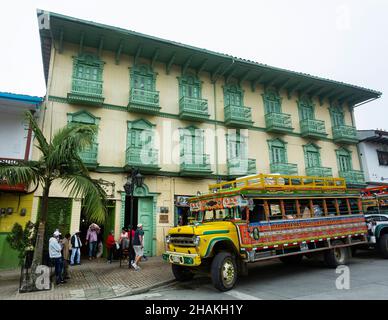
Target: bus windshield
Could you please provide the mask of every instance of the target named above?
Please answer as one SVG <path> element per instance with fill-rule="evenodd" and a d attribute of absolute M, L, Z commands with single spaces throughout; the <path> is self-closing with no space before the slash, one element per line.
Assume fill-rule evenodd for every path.
<path fill-rule="evenodd" d="M 204 222 L 215 221 L 226 221 L 230 220 L 241 219 L 240 209 L 239 207 L 236 207 L 232 208 L 228 208 L 211 210 L 201 211 L 201 216 L 202 216 L 200 221 Z"/>

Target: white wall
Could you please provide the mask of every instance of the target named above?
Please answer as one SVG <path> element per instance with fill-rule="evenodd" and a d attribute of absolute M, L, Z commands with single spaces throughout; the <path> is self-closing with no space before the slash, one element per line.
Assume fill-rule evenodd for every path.
<path fill-rule="evenodd" d="M 388 146 L 380 144 L 364 142 L 360 142 L 359 146 L 362 164 L 362 168 L 365 174 L 366 181 L 369 182 L 384 183 L 388 183 L 388 180 L 381 181 L 381 177 L 388 178 L 388 166 L 379 165 L 377 153 L 377 150 L 384 151 L 388 151 Z"/>
<path fill-rule="evenodd" d="M 22 113 L 14 113 L 2 111 L 0 115 L 0 157 L 5 158 L 24 159 L 28 131 L 26 129 L 24 123 L 24 118 Z"/>

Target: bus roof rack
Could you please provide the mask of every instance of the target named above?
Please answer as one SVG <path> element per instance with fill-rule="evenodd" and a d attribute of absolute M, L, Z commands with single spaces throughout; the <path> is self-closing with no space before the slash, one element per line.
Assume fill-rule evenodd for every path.
<path fill-rule="evenodd" d="M 346 189 L 346 183 L 344 178 L 323 177 L 311 176 L 297 176 L 277 174 L 257 174 L 238 178 L 234 180 L 215 184 L 209 185 L 209 191 L 213 193 L 221 191 L 225 191 L 235 189 L 265 189 L 288 190 L 314 190 L 337 189 Z"/>

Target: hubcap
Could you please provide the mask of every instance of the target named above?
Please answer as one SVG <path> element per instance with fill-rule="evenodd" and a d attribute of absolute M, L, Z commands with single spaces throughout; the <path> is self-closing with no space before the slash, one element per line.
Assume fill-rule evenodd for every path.
<path fill-rule="evenodd" d="M 334 254 L 337 261 L 337 262 L 341 263 L 344 261 L 342 261 L 343 259 L 342 248 L 335 248 L 334 250 Z"/>
<path fill-rule="evenodd" d="M 229 260 L 226 260 L 223 265 L 222 270 L 222 276 L 224 284 L 228 285 L 232 284 L 235 276 L 235 271 L 233 263 Z"/>

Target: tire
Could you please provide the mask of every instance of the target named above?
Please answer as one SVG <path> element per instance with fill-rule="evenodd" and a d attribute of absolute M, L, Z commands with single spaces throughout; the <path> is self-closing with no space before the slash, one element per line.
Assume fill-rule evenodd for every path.
<path fill-rule="evenodd" d="M 193 279 L 194 275 L 192 271 L 187 267 L 178 265 L 172 264 L 172 272 L 175 277 L 176 280 L 182 282 L 188 281 Z"/>
<path fill-rule="evenodd" d="M 345 265 L 348 263 L 350 254 L 349 253 L 349 248 L 345 247 L 341 247 L 339 248 L 335 248 L 327 250 L 324 254 L 324 260 L 328 267 L 333 268 L 335 268 L 340 265 Z M 337 242 L 332 244 L 335 245 L 344 244 L 341 242 Z"/>
<path fill-rule="evenodd" d="M 381 254 L 384 259 L 388 259 L 388 234 L 385 234 L 380 237 L 378 245 L 379 249 L 379 250 Z"/>
<path fill-rule="evenodd" d="M 285 264 L 290 265 L 294 265 L 298 264 L 302 261 L 303 257 L 302 253 L 297 255 L 294 255 L 290 256 L 280 257 L 279 260 L 283 262 Z"/>
<path fill-rule="evenodd" d="M 224 292 L 229 290 L 233 288 L 236 282 L 238 272 L 236 262 L 233 256 L 228 252 L 219 252 L 214 258 L 211 264 L 211 276 L 214 287 L 220 291 Z"/>

